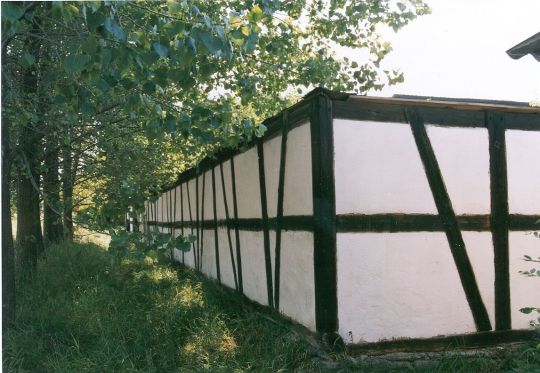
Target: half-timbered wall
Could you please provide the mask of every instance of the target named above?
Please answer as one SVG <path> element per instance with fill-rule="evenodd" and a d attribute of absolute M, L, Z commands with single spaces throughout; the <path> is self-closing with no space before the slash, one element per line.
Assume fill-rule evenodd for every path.
<path fill-rule="evenodd" d="M 522 255 L 537 256 L 539 242 L 529 233 L 540 214 L 540 173 L 533 160 L 540 159 L 540 128 L 537 115 L 529 116 L 532 120 L 514 120 L 517 115 L 485 110 L 465 113 L 448 119 L 443 109 L 433 110 L 395 102 L 386 109 L 368 104 L 364 110 L 355 109 L 353 103 L 340 103 L 333 123 L 337 234 L 336 241 L 337 261 L 338 331 L 346 343 L 359 344 L 406 338 L 425 338 L 493 330 L 527 329 L 531 316 L 518 312 L 540 296 L 540 284 L 519 274 L 519 270 L 528 269 Z"/>
<path fill-rule="evenodd" d="M 540 156 L 540 111 L 529 108 L 480 104 L 358 97 L 316 90 L 294 107 L 265 122 L 270 130 L 264 138 L 254 140 L 246 150 L 224 153 L 181 175 L 177 184 L 145 207 L 146 224 L 159 226 L 160 231 L 198 237 L 189 252 L 174 251 L 174 259 L 257 302 L 274 308 L 306 327 L 364 350 L 372 345 L 398 346 L 402 339 L 419 341 L 433 337 L 447 344 L 443 336 L 472 336 L 471 342 L 480 344 L 505 337 L 520 338 L 530 334 L 503 334 L 514 329 L 527 329 L 530 316 L 518 312 L 521 307 L 531 306 L 540 284 L 517 273 L 527 267 L 522 255 L 537 255 L 539 241 L 527 232 L 537 229 L 540 216 L 540 171 L 535 162 Z"/>
<path fill-rule="evenodd" d="M 260 304 L 274 307 L 311 330 L 315 330 L 314 241 L 310 220 L 313 213 L 311 139 L 309 117 L 290 123 L 286 114 L 280 118 L 280 129 L 271 137 L 257 141 L 255 146 L 198 171 L 161 195 L 158 200 L 146 205 L 146 215 L 151 224 L 157 224 L 160 231 L 176 234 L 191 234 L 198 237 L 189 252 L 174 251 L 174 259 L 198 271 Z"/>

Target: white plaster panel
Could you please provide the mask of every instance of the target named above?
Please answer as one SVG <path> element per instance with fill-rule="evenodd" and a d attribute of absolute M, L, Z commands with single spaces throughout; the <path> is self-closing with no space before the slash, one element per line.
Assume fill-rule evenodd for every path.
<path fill-rule="evenodd" d="M 316 329 L 315 318 L 314 260 L 313 255 L 314 244 L 312 232 L 288 231 L 282 232 L 281 245 L 280 288 L 280 311 L 313 331 Z M 275 236 L 275 231 L 271 231 L 271 236 Z M 271 268 L 275 268 L 273 264 Z"/>
<path fill-rule="evenodd" d="M 216 264 L 215 257 L 215 251 L 214 230 L 204 230 L 203 239 L 202 238 L 203 246 L 201 262 L 201 269 L 203 274 L 210 278 L 215 279 L 217 278 Z"/>
<path fill-rule="evenodd" d="M 161 214 L 160 207 L 160 199 L 158 198 L 157 200 L 153 202 L 153 208 L 154 220 L 156 221 L 160 221 L 160 212 Z"/>
<path fill-rule="evenodd" d="M 309 121 L 293 129 L 288 133 L 287 142 L 287 149 L 284 186 L 284 215 L 309 215 L 313 214 L 312 179 L 311 140 L 311 135 Z"/>
<path fill-rule="evenodd" d="M 160 217 L 160 221 L 162 222 L 166 222 L 167 220 L 167 193 L 163 193 L 160 199 L 160 213 L 161 211 Z"/>
<path fill-rule="evenodd" d="M 158 222 L 162 222 L 163 217 L 162 219 L 163 212 L 162 205 L 163 197 L 161 196 L 159 196 L 157 201 L 156 202 L 156 212 L 157 220 Z"/>
<path fill-rule="evenodd" d="M 260 187 L 259 178 L 258 159 L 257 148 L 254 147 L 236 156 L 234 160 L 235 164 L 236 184 L 237 196 L 238 214 L 239 218 L 258 218 L 262 217 L 261 206 Z M 227 198 L 230 214 L 232 210 L 232 199 Z M 227 166 L 228 172 L 224 172 L 225 175 L 230 174 L 230 165 Z M 227 182 L 227 178 L 225 183 L 230 185 L 230 176 Z"/>
<path fill-rule="evenodd" d="M 158 222 L 162 222 L 163 220 L 163 207 L 162 209 L 163 201 L 163 197 L 161 194 L 158 199 L 156 204 L 157 212 L 157 220 Z"/>
<path fill-rule="evenodd" d="M 245 231 L 240 231 L 240 238 L 242 257 L 243 289 L 246 296 L 250 299 L 264 305 L 268 305 L 268 299 L 265 262 L 263 232 Z M 275 248 L 274 240 L 276 235 L 270 234 L 270 240 L 271 258 L 274 258 Z M 274 268 L 272 264 L 272 273 Z"/>
<path fill-rule="evenodd" d="M 171 195 L 172 216 L 172 221 L 175 222 L 180 221 L 180 194 L 179 187 L 177 186 L 170 191 Z"/>
<path fill-rule="evenodd" d="M 354 213 L 372 214 L 377 213 L 437 213 L 433 198 L 419 154 L 410 128 L 409 124 L 334 119 L 335 178 L 336 210 L 337 214 Z"/>
<path fill-rule="evenodd" d="M 184 206 L 186 211 L 184 216 L 184 220 L 188 222 L 192 221 L 195 228 L 196 224 L 197 215 L 196 194 L 196 182 L 195 177 L 187 182 L 186 187 L 184 191 L 186 201 Z M 189 195 L 189 200 L 188 198 Z"/>
<path fill-rule="evenodd" d="M 213 210 L 213 198 L 212 183 L 212 179 L 211 170 L 204 173 L 205 182 L 204 185 L 204 220 L 213 220 L 214 213 Z M 202 212 L 202 207 L 201 210 Z"/>
<path fill-rule="evenodd" d="M 235 289 L 234 275 L 231 257 L 229 241 L 228 242 L 227 229 L 225 228 L 219 228 L 218 231 L 219 251 L 220 269 L 221 282 L 225 285 L 233 289 Z M 237 260 L 236 255 L 236 244 L 234 230 L 231 231 L 232 252 L 236 268 L 238 268 Z"/>
<path fill-rule="evenodd" d="M 169 202 L 170 204 L 170 194 L 169 192 L 165 192 L 162 196 L 162 206 L 163 222 L 169 222 L 170 216 L 170 210 L 169 212 L 170 207 Z"/>
<path fill-rule="evenodd" d="M 534 237 L 531 233 L 521 232 L 509 232 L 509 261 L 510 279 L 511 307 L 512 329 L 518 329 L 529 328 L 529 321 L 538 318 L 538 313 L 524 314 L 518 310 L 525 307 L 539 307 L 540 301 L 540 280 L 536 277 L 527 277 L 519 273 L 519 271 L 527 271 L 533 268 L 539 269 L 538 263 L 524 262 L 523 256 L 528 255 L 533 258 L 540 258 L 540 239 Z"/>
<path fill-rule="evenodd" d="M 475 332 L 475 325 L 444 233 L 422 232 L 404 233 L 338 233 L 337 238 L 338 302 L 339 333 L 347 343 L 377 342 L 384 339 L 401 338 L 418 338 L 471 332 Z"/>
<path fill-rule="evenodd" d="M 223 194 L 222 188 L 221 173 L 220 168 L 221 167 L 217 166 L 214 169 L 215 176 L 216 198 L 216 207 L 217 219 L 225 219 L 226 215 L 225 214 Z M 225 173 L 225 168 L 224 170 L 224 175 Z"/>
<path fill-rule="evenodd" d="M 194 251 L 193 247 L 187 252 L 185 252 L 184 257 L 184 263 L 187 267 L 194 268 L 195 268 L 194 261 Z"/>
<path fill-rule="evenodd" d="M 540 132 L 532 131 L 506 130 L 508 191 L 509 212 L 517 214 L 540 214 L 540 168 L 537 163 L 540 158 Z"/>
<path fill-rule="evenodd" d="M 178 204 L 179 214 L 178 221 L 182 222 L 184 220 L 184 224 L 189 221 L 188 209 L 187 204 L 187 185 L 186 183 L 182 183 L 179 187 L 178 196 L 177 195 L 178 200 Z M 185 227 L 182 227 L 180 231 L 184 233 L 182 234 L 187 234 L 189 231 L 189 229 Z"/>
<path fill-rule="evenodd" d="M 495 326 L 495 315 L 494 284 L 495 278 L 493 245 L 491 232 L 480 232 L 462 231 L 462 233 L 468 256 L 472 266 L 482 299 L 487 310 L 492 326 Z"/>
<path fill-rule="evenodd" d="M 263 146 L 264 152 L 265 179 L 266 183 L 267 206 L 268 216 L 274 218 L 277 214 L 277 199 L 278 195 L 279 173 L 281 157 L 281 135 L 264 142 Z"/>

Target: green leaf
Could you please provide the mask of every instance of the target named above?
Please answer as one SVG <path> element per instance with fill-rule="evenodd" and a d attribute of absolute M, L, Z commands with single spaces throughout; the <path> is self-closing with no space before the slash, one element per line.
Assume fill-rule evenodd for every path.
<path fill-rule="evenodd" d="M 529 314 L 537 309 L 534 307 L 527 307 L 519 309 L 519 311 L 525 314 Z"/>
<path fill-rule="evenodd" d="M 247 38 L 245 39 L 245 43 L 243 47 L 246 52 L 248 53 L 252 53 L 254 52 L 258 42 L 258 34 L 251 32 Z"/>
<path fill-rule="evenodd" d="M 85 67 L 89 60 L 89 57 L 85 55 L 79 54 L 72 54 L 65 58 L 63 65 L 66 72 L 71 73 L 76 73 L 82 71 Z"/>
<path fill-rule="evenodd" d="M 258 6 L 257 4 L 253 6 L 251 10 L 248 14 L 247 16 L 248 20 L 255 23 L 261 21 L 263 17 L 263 12 L 259 5 Z"/>
<path fill-rule="evenodd" d="M 90 35 L 87 39 L 82 42 L 82 48 L 85 53 L 90 54 L 90 55 L 95 53 L 96 52 L 98 47 L 98 43 L 95 37 Z"/>
<path fill-rule="evenodd" d="M 145 133 L 148 139 L 153 140 L 158 138 L 162 132 L 160 126 L 160 122 L 157 120 L 152 120 L 148 122 L 147 121 L 145 128 Z"/>
<path fill-rule="evenodd" d="M 18 20 L 23 14 L 23 9 L 12 2 L 2 2 L 1 9 L 1 18 L 12 22 Z"/>
<path fill-rule="evenodd" d="M 35 61 L 35 57 L 32 54 L 25 52 L 22 57 L 22 61 L 24 65 L 28 67 L 29 66 L 33 65 Z"/>
<path fill-rule="evenodd" d="M 127 37 L 126 33 L 115 20 L 111 17 L 107 17 L 104 24 L 106 30 L 111 33 L 114 37 L 118 39 L 118 40 L 125 41 Z"/>
<path fill-rule="evenodd" d="M 156 86 L 155 83 L 154 83 L 150 81 L 146 81 L 143 85 L 142 90 L 143 88 L 143 92 L 147 94 L 151 94 L 155 93 Z"/>
<path fill-rule="evenodd" d="M 175 132 L 176 128 L 176 122 L 174 117 L 169 115 L 168 115 L 166 119 L 166 124 L 165 129 L 167 133 L 171 134 Z"/>
<path fill-rule="evenodd" d="M 88 12 L 86 16 L 86 21 L 88 28 L 92 30 L 95 29 L 104 24 L 106 18 L 104 14 L 100 11 L 93 12 L 95 13 Z"/>
<path fill-rule="evenodd" d="M 165 58 L 166 57 L 168 53 L 168 49 L 164 46 L 158 43 L 153 43 L 152 46 L 155 51 L 161 58 Z"/>
<path fill-rule="evenodd" d="M 198 33 L 199 38 L 203 44 L 208 50 L 211 53 L 217 56 L 219 56 L 223 54 L 222 47 L 223 49 L 223 42 L 217 37 L 213 35 L 209 32 L 202 30 Z"/>

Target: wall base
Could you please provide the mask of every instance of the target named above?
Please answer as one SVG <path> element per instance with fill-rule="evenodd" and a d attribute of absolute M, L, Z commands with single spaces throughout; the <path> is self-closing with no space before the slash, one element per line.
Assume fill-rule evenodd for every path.
<path fill-rule="evenodd" d="M 347 347 L 347 352 L 352 355 L 379 355 L 397 352 L 414 352 L 441 351 L 455 349 L 487 347 L 506 343 L 531 341 L 536 339 L 540 339 L 540 330 L 506 330 L 504 331 L 491 331 L 457 335 L 427 338 L 388 340 L 372 343 L 349 345 Z"/>

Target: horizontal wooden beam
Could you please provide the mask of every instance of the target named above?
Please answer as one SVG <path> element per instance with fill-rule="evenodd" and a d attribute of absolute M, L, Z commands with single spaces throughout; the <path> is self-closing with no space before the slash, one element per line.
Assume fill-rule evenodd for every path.
<path fill-rule="evenodd" d="M 530 341 L 539 335 L 535 330 L 507 330 L 505 331 L 489 331 L 440 337 L 407 339 L 387 340 L 378 342 L 350 345 L 346 347 L 350 354 L 357 355 L 363 354 L 376 355 L 403 351 L 414 352 L 440 351 L 453 349 L 483 347 L 519 341 Z"/>
<path fill-rule="evenodd" d="M 336 216 L 336 226 L 338 233 L 358 232 L 444 232 L 442 223 L 438 215 L 430 214 L 408 214 L 390 213 L 388 214 L 344 214 Z M 490 215 L 475 214 L 477 215 L 457 215 L 459 228 L 464 231 L 490 232 L 491 228 Z M 540 230 L 540 215 L 528 215 L 510 214 L 509 231 L 525 231 Z M 313 231 L 313 216 L 301 216 L 283 216 L 282 229 L 297 231 Z M 259 218 L 238 218 L 238 230 L 263 231 L 263 221 Z M 218 227 L 235 227 L 234 220 L 227 223 L 226 219 L 217 220 Z M 204 229 L 214 229 L 214 220 L 206 220 L 201 223 Z M 275 230 L 278 224 L 276 217 L 268 219 L 270 229 Z M 148 225 L 157 225 L 163 227 L 170 227 L 169 223 L 163 222 L 149 221 Z M 170 223 L 176 228 L 182 227 L 182 221 Z M 183 224 L 185 229 L 190 226 L 188 221 Z"/>
<path fill-rule="evenodd" d="M 420 231 L 433 232 L 443 232 L 444 230 L 441 219 L 438 215 L 428 214 L 381 214 L 367 215 L 352 214 L 348 215 L 337 215 L 337 224 L 338 232 L 416 232 Z M 459 228 L 466 231 L 490 231 L 490 215 L 461 215 L 457 217 Z"/>

